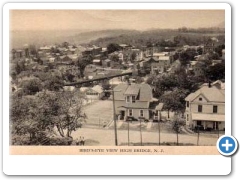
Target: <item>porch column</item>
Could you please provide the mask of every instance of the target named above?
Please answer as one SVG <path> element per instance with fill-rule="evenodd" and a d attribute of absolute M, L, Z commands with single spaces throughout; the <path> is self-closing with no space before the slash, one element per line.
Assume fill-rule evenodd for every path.
<path fill-rule="evenodd" d="M 204 131 L 206 128 L 206 121 L 204 121 L 203 125 L 204 127 Z"/>

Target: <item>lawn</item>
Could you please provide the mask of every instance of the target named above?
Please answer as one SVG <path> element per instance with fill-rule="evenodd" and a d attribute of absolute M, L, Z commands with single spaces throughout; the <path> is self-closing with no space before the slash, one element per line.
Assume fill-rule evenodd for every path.
<path fill-rule="evenodd" d="M 87 116 L 86 125 L 91 125 L 102 126 L 105 124 L 109 123 L 109 121 L 111 121 L 113 116 L 113 112 L 112 101 L 106 100 L 98 100 L 100 101 L 96 101 L 91 104 L 88 104 L 83 110 Z"/>

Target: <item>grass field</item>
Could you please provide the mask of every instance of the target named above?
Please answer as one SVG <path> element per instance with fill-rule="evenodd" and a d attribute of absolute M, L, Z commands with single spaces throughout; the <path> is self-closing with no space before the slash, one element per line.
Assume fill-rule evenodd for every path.
<path fill-rule="evenodd" d="M 113 116 L 113 112 L 112 101 L 106 100 L 101 100 L 97 101 L 92 103 L 93 104 L 88 104 L 84 109 L 84 111 L 87 116 L 86 124 L 89 125 L 103 126 L 105 124 L 109 123 L 109 121 L 111 121 Z"/>

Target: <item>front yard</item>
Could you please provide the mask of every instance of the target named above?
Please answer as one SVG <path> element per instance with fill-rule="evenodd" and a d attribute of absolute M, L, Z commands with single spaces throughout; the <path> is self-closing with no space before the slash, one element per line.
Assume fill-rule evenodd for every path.
<path fill-rule="evenodd" d="M 112 101 L 106 100 L 99 100 L 85 106 L 83 110 L 87 116 L 86 123 L 86 125 L 92 125 L 102 127 L 107 124 L 112 120 L 113 116 L 113 108 Z"/>

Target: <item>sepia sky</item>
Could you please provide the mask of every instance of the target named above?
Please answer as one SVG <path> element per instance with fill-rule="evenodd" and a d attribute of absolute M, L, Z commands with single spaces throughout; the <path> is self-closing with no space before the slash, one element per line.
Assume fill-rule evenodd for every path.
<path fill-rule="evenodd" d="M 155 28 L 159 28 L 163 29 L 168 28 L 177 28 L 185 26 L 193 28 L 204 27 L 211 27 L 216 26 L 224 22 L 225 18 L 224 10 L 10 10 L 10 30 L 54 30 L 58 29 L 67 30 L 75 29 L 90 30 L 117 29 L 126 29 L 145 30 Z"/>

